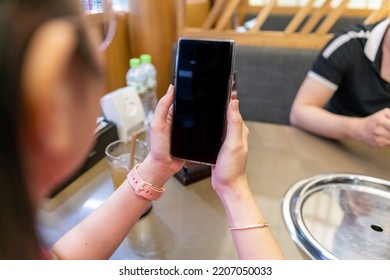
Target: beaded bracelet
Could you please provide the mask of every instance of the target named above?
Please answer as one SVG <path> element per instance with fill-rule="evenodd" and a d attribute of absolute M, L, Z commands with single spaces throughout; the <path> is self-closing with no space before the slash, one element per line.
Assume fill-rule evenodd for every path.
<path fill-rule="evenodd" d="M 233 226 L 229 226 L 229 229 L 232 230 L 244 230 L 258 228 L 264 228 L 269 226 L 269 223 L 265 222 L 261 222 L 257 224 L 245 225 Z"/>

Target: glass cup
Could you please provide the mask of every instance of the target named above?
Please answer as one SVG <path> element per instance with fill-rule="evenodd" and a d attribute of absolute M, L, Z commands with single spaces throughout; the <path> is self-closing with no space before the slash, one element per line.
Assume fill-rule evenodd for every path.
<path fill-rule="evenodd" d="M 130 160 L 132 157 L 131 153 L 132 147 L 132 140 L 124 141 L 118 140 L 113 142 L 107 146 L 105 152 L 109 167 L 114 187 L 116 189 L 127 179 L 127 175 L 130 171 Z M 148 148 L 147 143 L 141 140 L 137 139 L 136 140 L 134 158 L 133 166 L 138 163 L 141 163 L 146 157 L 148 153 Z"/>
<path fill-rule="evenodd" d="M 127 241 L 132 251 L 137 255 L 145 259 L 168 259 L 177 242 L 178 242 L 177 238 L 170 228 L 155 212 L 150 214 L 146 219 L 142 219 L 137 223 L 134 226 L 128 235 Z"/>
<path fill-rule="evenodd" d="M 127 176 L 131 169 L 130 163 L 132 146 L 132 140 L 124 141 L 118 140 L 113 142 L 107 146 L 105 152 L 109 167 L 113 183 L 114 188 L 115 190 L 120 187 L 125 180 L 127 180 Z M 136 163 L 141 163 L 146 157 L 149 151 L 147 143 L 139 139 L 136 139 L 133 167 Z M 149 213 L 152 207 L 152 202 L 150 205 L 141 216 L 142 217 Z"/>

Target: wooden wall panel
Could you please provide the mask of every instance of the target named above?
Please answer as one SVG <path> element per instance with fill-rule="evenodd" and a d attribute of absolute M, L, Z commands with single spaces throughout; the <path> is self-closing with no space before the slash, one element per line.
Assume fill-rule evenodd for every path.
<path fill-rule="evenodd" d="M 172 81 L 171 61 L 172 61 L 172 44 L 177 41 L 176 26 L 176 0 L 129 0 L 129 14 L 128 18 L 130 49 L 130 56 L 137 57 L 144 53 L 149 53 L 152 57 L 152 63 L 157 67 L 157 74 L 158 90 L 157 88 L 158 97 L 161 97 L 165 93 L 168 86 Z"/>
<path fill-rule="evenodd" d="M 126 86 L 126 81 L 125 77 L 129 67 L 130 50 L 128 30 L 128 20 L 127 13 L 121 13 L 117 15 L 117 26 L 115 35 L 112 42 L 109 46 L 106 51 L 106 88 L 107 92 Z"/>

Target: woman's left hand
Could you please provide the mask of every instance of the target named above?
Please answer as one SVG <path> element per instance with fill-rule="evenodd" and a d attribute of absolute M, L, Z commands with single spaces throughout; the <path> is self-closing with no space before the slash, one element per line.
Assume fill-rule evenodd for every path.
<path fill-rule="evenodd" d="M 184 161 L 176 159 L 173 159 L 170 155 L 170 145 L 171 129 L 173 109 L 174 88 L 171 84 L 166 93 L 159 101 L 156 108 L 153 119 L 150 126 L 150 140 L 151 148 L 150 155 L 156 162 L 156 164 L 164 166 L 167 169 L 173 174 L 177 172 L 183 167 Z"/>

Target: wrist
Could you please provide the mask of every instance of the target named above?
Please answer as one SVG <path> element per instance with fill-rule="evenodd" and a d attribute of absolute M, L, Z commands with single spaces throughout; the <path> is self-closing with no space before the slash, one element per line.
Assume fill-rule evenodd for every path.
<path fill-rule="evenodd" d="M 248 192 L 250 193 L 249 185 L 245 174 L 241 176 L 239 176 L 233 181 L 227 181 L 223 182 L 216 180 L 213 183 L 213 185 L 214 189 L 220 198 L 227 197 L 225 198 L 241 196 L 245 193 Z"/>
<path fill-rule="evenodd" d="M 348 120 L 348 125 L 347 129 L 344 130 L 346 134 L 345 137 L 348 140 L 353 140 L 362 141 L 362 134 L 361 134 L 363 129 L 361 125 L 362 121 L 362 119 L 360 118 L 355 118 L 349 117 Z"/>
<path fill-rule="evenodd" d="M 241 192 L 232 193 L 234 192 L 225 193 L 220 198 L 224 206 L 228 221 L 230 225 L 244 225 L 257 223 L 265 220 L 250 190 L 246 189 Z"/>
<path fill-rule="evenodd" d="M 165 165 L 157 160 L 156 160 L 149 154 L 145 159 L 138 169 L 138 173 L 140 177 L 141 177 L 146 181 L 152 184 L 153 186 L 158 187 L 162 187 L 168 180 L 173 174 L 173 172 L 168 169 Z"/>
<path fill-rule="evenodd" d="M 138 169 L 142 166 L 138 163 L 132 169 L 127 176 L 127 180 L 128 184 L 132 187 L 137 195 L 146 199 L 147 200 L 156 200 L 160 198 L 164 193 L 165 192 L 165 188 L 161 186 L 162 187 L 157 187 L 153 186 L 150 182 L 145 181 L 138 173 Z"/>

